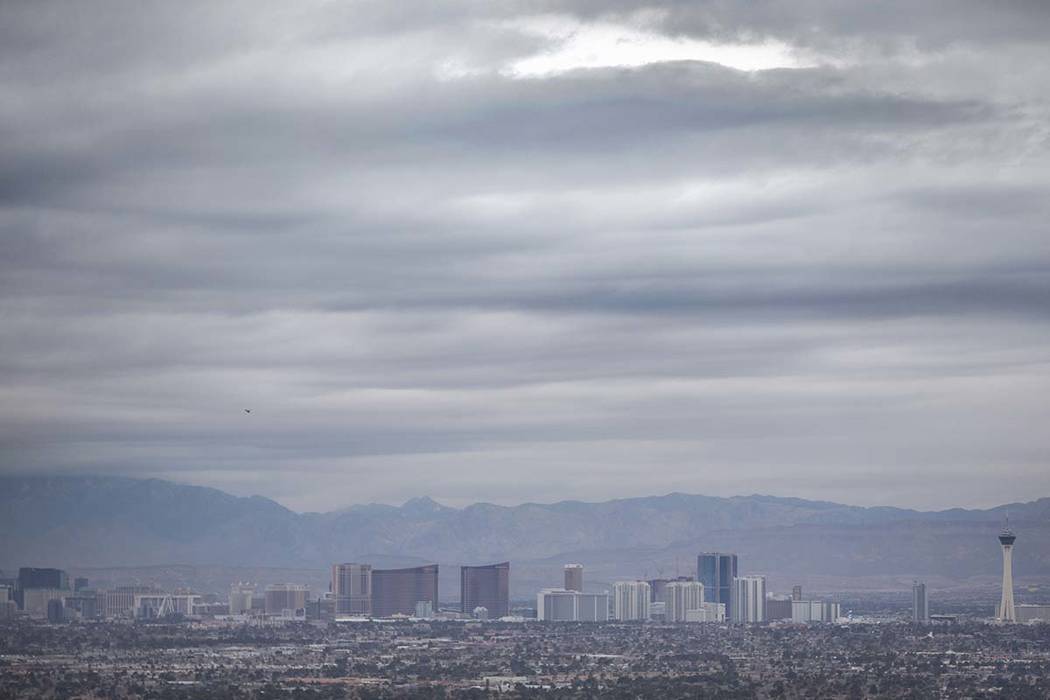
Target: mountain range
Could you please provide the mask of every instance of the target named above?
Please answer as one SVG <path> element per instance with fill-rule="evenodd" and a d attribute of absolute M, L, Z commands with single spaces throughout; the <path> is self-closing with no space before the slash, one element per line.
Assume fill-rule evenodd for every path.
<path fill-rule="evenodd" d="M 382 567 L 434 562 L 442 564 L 442 598 L 458 593 L 457 565 L 512 560 L 514 595 L 527 596 L 539 587 L 558 584 L 563 563 L 584 562 L 590 583 L 597 586 L 617 578 L 694 573 L 696 552 L 710 550 L 737 551 L 742 572 L 764 573 L 779 581 L 837 577 L 853 580 L 934 576 L 949 582 L 998 575 L 1001 555 L 996 536 L 1007 515 L 1019 538 L 1015 551 L 1015 577 L 1050 578 L 1050 498 L 980 510 L 954 509 L 928 512 L 886 507 L 867 508 L 819 501 L 758 495 L 723 498 L 679 493 L 592 503 L 577 501 L 509 506 L 480 503 L 454 509 L 422 496 L 399 505 L 357 505 L 327 513 L 297 513 L 261 496 L 239 497 L 214 489 L 152 479 L 68 476 L 36 477 L 0 476 L 0 568 L 49 565 L 73 569 L 183 565 L 198 567 L 290 568 L 315 572 L 312 581 L 324 581 L 323 571 L 335 561 L 366 561 Z"/>

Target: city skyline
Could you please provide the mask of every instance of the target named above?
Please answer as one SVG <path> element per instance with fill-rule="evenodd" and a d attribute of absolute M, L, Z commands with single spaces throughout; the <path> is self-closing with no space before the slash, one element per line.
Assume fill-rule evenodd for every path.
<path fill-rule="evenodd" d="M 1050 0 L 699 0 L 544 0 L 540 2 L 337 0 L 17 0 L 0 3 L 0 698 L 287 700 L 717 698 L 893 700 L 1050 697 L 1050 165 Z"/>
<path fill-rule="evenodd" d="M 281 582 L 261 586 L 239 582 L 230 584 L 228 602 L 222 603 L 216 594 L 201 595 L 183 587 L 170 591 L 147 585 L 92 588 L 87 577 L 72 577 L 62 568 L 19 567 L 17 578 L 0 578 L 0 621 L 21 618 L 45 619 L 52 624 L 132 616 L 135 620 L 184 619 L 211 619 L 235 622 L 262 616 L 275 621 L 351 622 L 355 620 L 407 618 L 518 622 L 533 618 L 545 622 L 646 622 L 680 624 L 708 623 L 746 625 L 790 622 L 794 624 L 851 624 L 852 611 L 844 618 L 838 600 L 802 599 L 802 586 L 793 583 L 789 597 L 768 588 L 766 575 L 751 573 L 736 574 L 739 556 L 733 552 L 699 552 L 695 574 L 648 581 L 627 578 L 599 585 L 600 591 L 583 592 L 583 563 L 562 566 L 565 587 L 542 587 L 535 595 L 535 608 L 512 607 L 509 586 L 510 562 L 460 566 L 460 600 L 453 611 L 440 605 L 437 564 L 404 569 L 376 569 L 369 563 L 338 563 L 331 565 L 328 591 L 314 595 L 308 584 Z M 1023 603 L 1014 607 L 1011 553 L 1017 534 L 1007 525 L 998 537 L 1003 549 L 1002 603 L 996 606 L 993 617 L 983 617 L 984 622 L 1009 623 L 1050 622 L 1050 605 Z M 917 625 L 957 623 L 958 614 L 932 614 L 926 582 L 914 580 L 911 587 L 910 621 Z M 729 595 L 723 602 L 712 602 L 701 579 L 719 571 L 730 574 Z"/>

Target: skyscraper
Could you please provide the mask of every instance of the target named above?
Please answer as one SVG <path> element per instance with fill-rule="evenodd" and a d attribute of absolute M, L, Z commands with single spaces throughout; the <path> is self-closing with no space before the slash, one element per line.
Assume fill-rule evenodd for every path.
<path fill-rule="evenodd" d="M 913 583 L 913 622 L 919 624 L 927 624 L 929 621 L 929 612 L 927 588 L 925 583 L 917 581 Z"/>
<path fill-rule="evenodd" d="M 997 617 L 1001 622 L 1016 622 L 1016 616 L 1014 602 L 1012 578 L 1012 550 L 1016 537 L 1014 533 L 1008 526 L 999 534 L 999 540 L 1001 544 L 1003 553 L 1003 564 L 1002 595 Z"/>
<path fill-rule="evenodd" d="M 238 583 L 230 586 L 229 603 L 229 615 L 240 615 L 250 613 L 252 606 L 252 599 L 255 592 L 255 588 L 254 584 Z"/>
<path fill-rule="evenodd" d="M 52 589 L 65 590 L 69 588 L 68 574 L 61 569 L 24 567 L 19 569 L 18 580 L 18 588 L 22 590 L 35 589 Z"/>
<path fill-rule="evenodd" d="M 31 590 L 59 590 L 64 591 L 69 589 L 69 582 L 67 573 L 61 569 L 47 568 L 21 567 L 19 571 L 15 591 L 15 599 L 21 609 L 25 610 L 25 592 Z M 46 617 L 46 602 L 45 600 L 43 613 Z"/>
<path fill-rule="evenodd" d="M 424 601 L 430 601 L 433 610 L 438 608 L 438 578 L 439 568 L 436 563 L 417 567 L 385 570 L 377 569 L 371 571 L 371 606 L 372 614 L 378 617 L 389 617 L 396 614 L 415 615 L 417 603 Z"/>
<path fill-rule="evenodd" d="M 614 618 L 621 621 L 640 620 L 648 620 L 650 611 L 650 585 L 644 581 L 621 581 L 615 583 L 613 587 L 613 598 Z"/>
<path fill-rule="evenodd" d="M 670 581 L 664 587 L 662 599 L 665 604 L 665 618 L 667 622 L 684 622 L 688 620 L 687 612 L 701 609 L 704 602 L 704 584 L 694 581 Z"/>
<path fill-rule="evenodd" d="M 764 622 L 766 618 L 765 613 L 766 582 L 764 576 L 747 576 L 734 579 L 731 588 L 731 621 L 738 624 L 760 622 Z"/>
<path fill-rule="evenodd" d="M 792 589 L 792 601 L 802 601 L 802 585 L 794 585 Z"/>
<path fill-rule="evenodd" d="M 673 579 L 663 578 L 650 579 L 648 582 L 650 585 L 651 593 L 650 602 L 663 602 L 665 589 L 668 583 L 673 581 L 678 582 L 683 582 L 696 581 L 692 576 L 679 576 Z"/>
<path fill-rule="evenodd" d="M 480 566 L 461 566 L 461 611 L 470 615 L 477 606 L 487 608 L 489 618 L 499 618 L 509 615 L 509 561 L 495 564 Z"/>
<path fill-rule="evenodd" d="M 332 565 L 331 591 L 335 601 L 335 615 L 367 615 L 372 613 L 371 599 L 372 595 L 372 566 L 367 564 L 345 563 Z"/>
<path fill-rule="evenodd" d="M 583 568 L 582 564 L 566 564 L 564 568 L 564 586 L 565 590 L 576 591 L 583 592 Z"/>
<path fill-rule="evenodd" d="M 537 619 L 543 621 L 573 621 L 604 622 L 608 620 L 609 612 L 609 600 L 606 594 L 588 594 L 566 589 L 544 589 L 537 594 Z"/>
<path fill-rule="evenodd" d="M 698 555 L 697 572 L 697 579 L 704 585 L 705 601 L 726 604 L 728 610 L 730 606 L 731 590 L 733 580 L 737 577 L 738 570 L 736 553 L 702 553 Z"/>
<path fill-rule="evenodd" d="M 309 596 L 309 590 L 307 586 L 299 584 L 289 584 L 274 584 L 267 586 L 264 593 L 265 611 L 268 615 L 274 615 L 297 616 L 305 613 L 306 603 Z"/>

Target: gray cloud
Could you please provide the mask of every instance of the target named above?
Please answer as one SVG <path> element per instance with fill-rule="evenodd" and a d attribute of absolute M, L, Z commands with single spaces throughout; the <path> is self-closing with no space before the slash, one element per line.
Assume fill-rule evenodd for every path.
<path fill-rule="evenodd" d="M 1047 493 L 1045 472 L 1050 292 L 1047 155 L 1046 13 L 1038 3 L 924 5 L 877 13 L 860 5 L 693 3 L 649 7 L 571 4 L 426 3 L 409 12 L 387 3 L 184 5 L 113 3 L 6 3 L 0 11 L 0 467 L 10 472 L 98 472 L 162 476 L 276 497 L 294 507 L 324 508 L 428 493 L 444 501 L 596 498 L 677 490 L 721 494 L 757 491 L 903 506 L 985 505 Z M 579 70 L 521 80 L 499 72 L 515 60 L 558 47 L 558 40 L 516 29 L 524 16 L 546 12 L 708 39 L 768 36 L 824 56 L 816 67 L 746 73 L 698 60 Z"/>

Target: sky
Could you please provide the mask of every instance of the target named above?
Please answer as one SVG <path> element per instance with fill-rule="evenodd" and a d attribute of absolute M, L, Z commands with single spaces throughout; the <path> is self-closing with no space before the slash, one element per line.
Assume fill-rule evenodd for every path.
<path fill-rule="evenodd" d="M 300 511 L 429 496 L 446 503 L 596 500 L 679 491 L 715 495 L 758 493 L 922 508 L 977 507 L 1050 495 L 1050 5 L 1032 1 L 751 2 L 328 2 L 39 2 L 0 3 L 0 474 L 106 474 L 161 478 L 269 497 Z"/>

